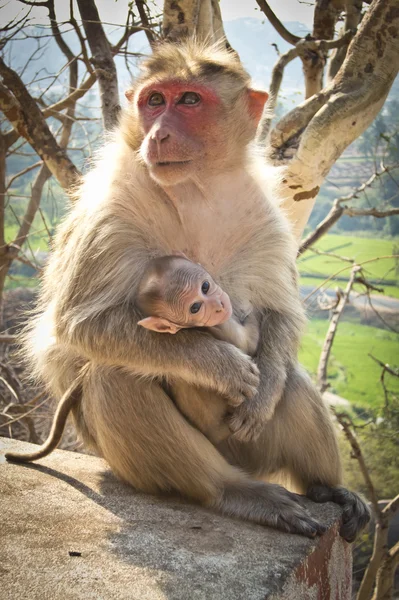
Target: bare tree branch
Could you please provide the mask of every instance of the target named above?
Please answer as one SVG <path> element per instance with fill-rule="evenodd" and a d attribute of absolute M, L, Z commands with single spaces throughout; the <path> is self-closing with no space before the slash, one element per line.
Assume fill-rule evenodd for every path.
<path fill-rule="evenodd" d="M 382 512 L 378 502 L 377 494 L 369 473 L 361 448 L 354 432 L 354 425 L 348 414 L 337 412 L 333 406 L 332 410 L 342 428 L 345 435 L 350 444 L 352 451 L 352 457 L 358 461 L 361 472 L 367 488 L 368 495 L 371 501 L 375 515 L 379 515 Z"/>
<path fill-rule="evenodd" d="M 92 87 L 97 80 L 97 75 L 100 71 L 96 70 L 88 76 L 86 80 L 82 83 L 80 87 L 76 89 L 72 92 L 64 99 L 49 106 L 43 110 L 43 116 L 46 118 L 50 116 L 53 116 L 54 112 L 58 112 L 67 108 L 78 101 L 80 98 L 84 96 L 87 91 Z"/>
<path fill-rule="evenodd" d="M 39 161 L 27 167 L 14 175 L 7 181 L 7 185 L 6 189 L 8 190 L 12 185 L 15 181 L 15 180 L 33 170 L 41 166 L 43 161 Z"/>
<path fill-rule="evenodd" d="M 92 55 L 92 63 L 98 70 L 98 80 L 102 107 L 102 111 L 104 126 L 107 130 L 112 129 L 117 123 L 120 110 L 117 73 L 110 45 L 104 31 L 95 2 L 94 0 L 77 0 L 78 5 L 83 25 Z"/>
<path fill-rule="evenodd" d="M 351 209 L 348 207 L 342 206 L 343 203 L 354 199 L 372 185 L 376 179 L 381 177 L 384 173 L 388 173 L 399 166 L 395 164 L 390 167 L 384 166 L 381 171 L 375 172 L 369 179 L 354 190 L 350 194 L 335 199 L 332 207 L 326 216 L 317 226 L 314 231 L 309 234 L 302 242 L 298 251 L 298 255 L 302 254 L 313 245 L 340 219 L 343 214 L 347 214 L 350 216 L 355 216 L 351 214 L 353 210 L 363 210 L 361 209 Z M 384 211 L 377 211 L 377 209 L 368 209 L 371 211 L 382 213 Z M 374 215 L 371 212 L 363 214 L 368 214 L 372 216 L 380 216 L 376 214 Z M 382 214 L 382 217 L 391 216 L 388 214 Z M 396 211 L 397 209 L 391 209 Z M 396 212 L 392 214 L 397 214 Z"/>
<path fill-rule="evenodd" d="M 267 0 L 257 0 L 257 3 L 262 12 L 265 14 L 269 21 L 282 38 L 289 44 L 295 45 L 299 42 L 301 38 L 295 35 L 288 31 L 272 10 L 266 1 Z"/>
<path fill-rule="evenodd" d="M 64 149 L 60 148 L 49 128 L 42 113 L 34 100 L 15 71 L 6 65 L 0 57 L 0 71 L 5 85 L 0 84 L 0 107 L 19 134 L 25 138 L 44 161 L 64 189 L 68 189 L 77 181 L 78 171 L 67 155 Z"/>
<path fill-rule="evenodd" d="M 359 25 L 362 13 L 363 0 L 345 0 L 345 15 L 344 34 L 340 36 L 340 40 L 344 37 L 346 32 L 355 32 Z M 338 72 L 343 63 L 346 56 L 350 41 L 348 38 L 341 46 L 339 46 L 330 58 L 328 69 L 328 80 L 331 81 Z"/>
<path fill-rule="evenodd" d="M 339 39 L 330 41 L 324 40 L 315 41 L 311 40 L 300 39 L 296 46 L 284 54 L 280 55 L 278 60 L 273 68 L 269 94 L 270 96 L 264 115 L 261 120 L 257 134 L 257 141 L 262 144 L 265 143 L 268 135 L 273 117 L 273 113 L 276 106 L 285 68 L 292 60 L 299 56 L 303 57 L 307 52 L 324 50 L 322 51 L 326 51 L 331 48 L 336 48 L 348 42 L 353 36 L 352 32 L 347 32 L 346 36 Z M 292 136 L 301 129 L 301 125 L 292 120 L 295 130 L 287 130 L 287 139 Z M 314 111 L 314 103 L 310 111 Z M 320 106 L 316 104 L 318 110 Z"/>
<path fill-rule="evenodd" d="M 136 0 L 136 4 L 143 27 L 148 41 L 151 47 L 155 46 L 154 45 L 155 39 L 154 34 L 150 28 L 149 19 L 146 10 L 146 2 L 143 0 Z"/>
<path fill-rule="evenodd" d="M 389 209 L 385 210 L 381 210 L 375 207 L 368 209 L 360 209 L 345 207 L 343 215 L 344 214 L 351 217 L 364 216 L 372 216 L 376 218 L 385 218 L 390 216 L 399 215 L 399 208 Z"/>
<path fill-rule="evenodd" d="M 280 55 L 273 69 L 269 92 L 269 98 L 265 112 L 258 127 L 257 136 L 257 141 L 262 144 L 265 143 L 270 130 L 272 120 L 274 115 L 274 111 L 278 100 L 278 96 L 283 78 L 284 70 L 287 65 L 298 56 L 297 48 L 293 48 L 284 54 Z"/>
<path fill-rule="evenodd" d="M 329 386 L 327 379 L 327 375 L 328 363 L 338 324 L 348 300 L 357 274 L 361 269 L 359 265 L 354 264 L 351 271 L 350 277 L 344 292 L 341 296 L 337 305 L 332 311 L 332 315 L 327 333 L 323 345 L 322 351 L 320 357 L 317 374 L 317 383 L 321 394 L 323 394 Z"/>
<path fill-rule="evenodd" d="M 384 363 L 375 357 L 371 354 L 369 354 L 367 355 L 386 371 L 392 375 L 396 377 L 399 377 L 399 371 L 396 371 L 391 368 L 389 364 Z M 399 510 L 399 505 L 398 508 Z"/>
<path fill-rule="evenodd" d="M 397 0 L 374 0 L 369 9 L 350 45 L 344 62 L 333 82 L 318 94 L 310 98 L 283 118 L 270 132 L 270 146 L 269 157 L 276 166 L 286 165 L 286 173 L 281 191 L 284 198 L 282 206 L 289 216 L 298 237 L 303 230 L 313 206 L 319 189 L 329 170 L 346 147 L 368 127 L 382 107 L 399 68 L 399 15 L 396 9 Z"/>

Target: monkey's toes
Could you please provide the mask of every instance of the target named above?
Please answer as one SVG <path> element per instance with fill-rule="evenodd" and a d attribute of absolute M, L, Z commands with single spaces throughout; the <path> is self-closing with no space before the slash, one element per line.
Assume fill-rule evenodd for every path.
<path fill-rule="evenodd" d="M 284 512 L 279 518 L 277 524 L 277 528 L 287 532 L 300 534 L 305 536 L 311 538 L 324 534 L 327 529 L 328 528 L 317 521 L 306 515 L 298 515 L 293 513 L 285 515 Z"/>
<path fill-rule="evenodd" d="M 284 489 L 281 492 L 277 510 L 278 511 L 277 526 L 281 530 L 293 533 L 304 535 L 311 538 L 322 535 L 328 528 L 308 515 L 303 497 L 299 495 L 288 491 Z"/>
<path fill-rule="evenodd" d="M 367 505 L 361 497 L 343 487 L 332 487 L 320 485 L 314 485 L 308 491 L 307 496 L 315 502 L 323 502 L 332 501 L 339 505 L 343 508 L 342 517 L 342 524 L 340 530 L 340 534 L 347 542 L 353 542 L 356 538 L 359 532 L 366 526 L 370 519 L 371 514 Z"/>

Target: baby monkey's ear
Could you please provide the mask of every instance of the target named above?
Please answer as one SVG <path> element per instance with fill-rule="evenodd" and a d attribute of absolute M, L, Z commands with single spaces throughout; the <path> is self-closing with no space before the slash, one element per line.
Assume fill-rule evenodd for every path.
<path fill-rule="evenodd" d="M 167 333 L 174 334 L 178 332 L 181 328 L 181 327 L 163 318 L 154 316 L 150 316 L 139 321 L 138 324 L 147 329 L 160 333 Z"/>

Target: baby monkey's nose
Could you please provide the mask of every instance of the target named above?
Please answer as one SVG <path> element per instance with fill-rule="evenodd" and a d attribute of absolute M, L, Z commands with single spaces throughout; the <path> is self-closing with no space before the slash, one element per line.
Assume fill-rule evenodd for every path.
<path fill-rule="evenodd" d="M 224 308 L 224 305 L 222 301 L 218 300 L 217 303 L 218 301 L 218 307 L 217 305 L 216 312 L 218 313 L 222 312 Z"/>

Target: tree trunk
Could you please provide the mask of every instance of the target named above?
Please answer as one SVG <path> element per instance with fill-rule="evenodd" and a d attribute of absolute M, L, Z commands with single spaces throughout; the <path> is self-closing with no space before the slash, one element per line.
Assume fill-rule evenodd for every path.
<path fill-rule="evenodd" d="M 5 211 L 6 189 L 6 144 L 3 136 L 0 131 L 0 329 L 2 328 L 3 318 L 3 291 L 6 274 L 8 270 L 8 266 L 6 258 L 7 252 L 7 247 L 5 241 Z"/>
<path fill-rule="evenodd" d="M 359 25 L 362 13 L 363 0 L 345 0 L 345 25 L 342 34 L 344 34 L 348 31 L 355 31 Z M 329 62 L 328 77 L 329 82 L 335 77 L 343 63 L 346 56 L 348 47 L 350 42 L 348 41 L 334 51 Z"/>
<path fill-rule="evenodd" d="M 282 189 L 284 200 L 283 206 L 293 225 L 295 233 L 300 237 L 313 207 L 320 187 L 330 169 L 346 147 L 358 137 L 372 122 L 382 107 L 399 69 L 399 11 L 396 0 L 374 0 L 349 48 L 345 61 L 334 80 L 329 86 L 297 107 L 282 119 L 271 132 L 269 156 L 275 166 L 287 166 Z"/>
<path fill-rule="evenodd" d="M 323 76 L 328 54 L 328 50 L 321 47 L 312 49 L 305 45 L 298 44 L 298 48 L 300 57 L 302 61 L 305 83 L 305 98 L 308 98 L 315 94 L 319 93 L 323 87 Z M 343 0 L 317 0 L 314 15 L 314 23 L 312 37 L 316 40 L 332 40 L 334 36 L 336 22 L 344 6 Z"/>
<path fill-rule="evenodd" d="M 106 36 L 100 20 L 99 14 L 94 0 L 78 0 L 78 5 L 83 25 L 85 31 L 92 55 L 91 61 L 97 70 L 97 77 L 99 86 L 104 127 L 107 131 L 111 129 L 117 124 L 120 110 L 117 73 L 110 45 Z"/>
<path fill-rule="evenodd" d="M 2 76 L 4 85 L 0 82 L 0 107 L 16 131 L 26 139 L 58 180 L 63 188 L 67 190 L 76 182 L 78 175 L 77 169 L 67 155 L 64 149 L 60 147 L 48 126 L 43 115 L 36 102 L 29 93 L 17 73 L 7 66 L 0 57 L 0 75 Z"/>
<path fill-rule="evenodd" d="M 176 40 L 185 37 L 194 35 L 199 39 L 205 39 L 212 43 L 225 38 L 225 35 L 220 10 L 219 4 L 217 0 L 165 0 L 163 14 L 163 31 L 164 37 L 172 40 Z"/>
<path fill-rule="evenodd" d="M 399 561 L 399 543 L 389 551 L 389 555 L 386 561 L 383 563 L 378 571 L 376 581 L 376 585 L 372 600 L 392 600 L 394 587 L 394 577 Z"/>

